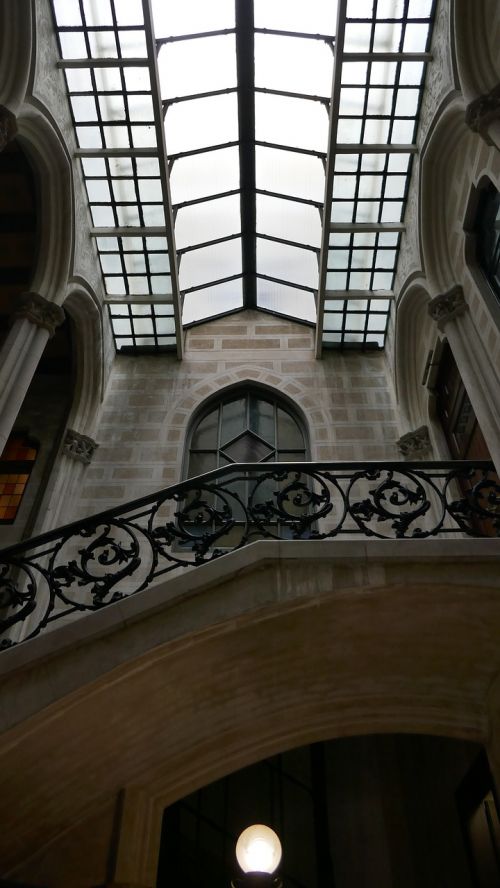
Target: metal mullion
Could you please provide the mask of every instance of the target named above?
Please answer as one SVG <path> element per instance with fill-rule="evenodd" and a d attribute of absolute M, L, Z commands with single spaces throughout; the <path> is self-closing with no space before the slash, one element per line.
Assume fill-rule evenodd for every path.
<path fill-rule="evenodd" d="M 172 204 L 172 209 L 176 212 L 181 209 L 218 199 L 229 197 L 240 193 L 240 188 L 236 189 L 233 189 L 197 198 L 193 198 L 189 200 L 178 203 Z"/>
<path fill-rule="evenodd" d="M 187 288 L 182 291 L 184 295 L 194 292 L 206 289 L 210 287 L 242 278 L 242 273 L 238 273 L 233 275 L 207 282 Z"/>
<path fill-rule="evenodd" d="M 316 343 L 316 356 L 321 357 L 322 348 L 323 318 L 330 228 L 327 224 L 330 220 L 335 162 L 335 145 L 337 140 L 343 54 L 345 35 L 347 0 L 338 0 L 337 23 L 332 82 L 332 95 L 331 99 L 328 144 L 325 175 L 325 187 L 322 218 L 323 224 L 322 239 L 319 264 L 317 307 Z"/>
<path fill-rule="evenodd" d="M 374 51 L 370 52 L 348 52 L 343 55 L 344 62 L 358 62 L 362 61 L 373 62 L 397 62 L 416 61 L 427 62 L 433 60 L 433 54 L 429 52 L 387 52 Z"/>
<path fill-rule="evenodd" d="M 274 197 L 274 198 L 287 200 L 303 204 L 308 205 L 320 210 L 323 208 L 323 204 L 317 201 L 310 199 L 295 197 L 279 192 L 271 191 L 259 188 L 255 188 L 255 193 L 265 196 Z"/>
<path fill-rule="evenodd" d="M 313 288 L 306 285 L 298 284 L 297 283 L 258 272 L 256 276 L 259 279 L 261 279 L 291 287 L 291 288 L 296 289 L 314 294 L 316 294 L 317 291 Z"/>
<path fill-rule="evenodd" d="M 256 34 L 260 34 L 272 36 L 280 36 L 297 38 L 302 39 L 310 39 L 325 42 L 334 45 L 336 42 L 336 37 L 332 35 L 315 34 L 309 33 L 274 29 L 255 27 L 254 30 Z"/>
<path fill-rule="evenodd" d="M 230 235 L 214 239 L 185 247 L 177 250 L 178 256 L 182 256 L 186 253 L 190 252 L 207 247 L 237 239 L 241 237 L 241 231 Z"/>
<path fill-rule="evenodd" d="M 166 236 L 166 226 L 146 226 L 142 227 L 134 226 L 116 226 L 115 228 L 107 227 L 92 227 L 89 232 L 92 237 L 103 237 L 110 236 L 115 237 L 132 236 Z"/>
<path fill-rule="evenodd" d="M 336 145 L 336 155 L 353 154 L 366 154 L 403 153 L 414 154 L 418 153 L 418 146 L 414 144 L 394 143 L 396 144 L 380 143 L 368 143 L 360 144 L 342 143 Z"/>
<path fill-rule="evenodd" d="M 299 148 L 288 145 L 263 141 L 261 140 L 255 140 L 255 145 L 258 147 L 268 148 L 302 154 L 306 156 L 312 156 L 324 161 L 326 160 L 326 153 L 311 149 Z"/>
<path fill-rule="evenodd" d="M 325 295 L 327 300 L 354 301 L 367 298 L 367 292 L 370 292 L 370 298 L 374 300 L 394 301 L 394 291 L 372 290 L 371 291 L 359 290 L 342 291 L 338 290 L 326 290 Z"/>
<path fill-rule="evenodd" d="M 329 98 L 321 96 L 300 93 L 264 87 L 255 87 L 254 92 L 264 94 L 275 95 L 289 98 L 319 102 L 326 106 L 328 109 L 330 101 Z"/>
<path fill-rule="evenodd" d="M 155 112 L 155 125 L 162 192 L 163 196 L 166 228 L 166 235 L 170 264 L 170 272 L 174 310 L 177 354 L 178 358 L 183 358 L 183 348 L 181 298 L 179 283 L 172 207 L 171 202 L 168 165 L 162 109 L 156 46 L 155 42 L 151 0 L 142 0 L 149 65 L 152 101 Z"/>
<path fill-rule="evenodd" d="M 404 223 L 330 223 L 329 229 L 329 233 L 367 232 L 375 232 L 379 231 L 386 232 L 402 232 L 406 230 Z"/>
<path fill-rule="evenodd" d="M 239 140 L 238 140 L 228 142 L 185 151 L 169 155 L 169 160 L 171 164 L 178 160 L 214 151 L 226 149 L 239 146 Z"/>
<path fill-rule="evenodd" d="M 309 245 L 266 234 L 261 233 L 257 232 L 256 237 L 296 248 L 307 250 L 315 253 L 319 255 L 319 248 Z"/>
<path fill-rule="evenodd" d="M 179 96 L 167 99 L 162 99 L 162 103 L 164 115 L 165 115 L 169 107 L 174 104 L 219 96 L 235 93 L 237 92 L 237 87 L 235 86 L 205 92 L 192 94 L 184 96 Z"/>
<path fill-rule="evenodd" d="M 253 0 L 235 0 L 236 46 L 236 56 L 238 95 L 238 122 L 240 181 L 240 202 L 242 243 L 243 303 L 246 308 L 255 308 L 257 303 L 256 284 L 257 259 L 256 252 L 256 195 L 255 124 L 255 52 L 254 11 Z"/>
<path fill-rule="evenodd" d="M 200 39 L 218 36 L 223 36 L 237 33 L 236 32 L 236 28 L 230 28 L 226 29 L 222 29 L 206 32 L 197 32 L 192 34 L 176 35 L 156 39 L 156 45 L 159 50 L 164 45 L 171 43 L 186 41 L 196 39 Z"/>
<path fill-rule="evenodd" d="M 56 66 L 63 69 L 90 68 L 108 68 L 117 67 L 121 68 L 130 67 L 148 67 L 148 60 L 144 57 L 135 58 L 131 57 L 104 57 L 98 58 L 90 56 L 90 45 L 88 45 L 89 58 L 67 59 L 61 58 L 57 60 Z M 85 28 L 84 32 L 86 39 L 86 44 L 88 41 L 88 32 Z"/>
<path fill-rule="evenodd" d="M 129 158 L 134 157 L 158 157 L 158 152 L 156 148 L 132 148 L 128 150 L 124 148 L 78 148 L 73 151 L 74 157 L 86 158 L 103 157 L 125 157 Z"/>

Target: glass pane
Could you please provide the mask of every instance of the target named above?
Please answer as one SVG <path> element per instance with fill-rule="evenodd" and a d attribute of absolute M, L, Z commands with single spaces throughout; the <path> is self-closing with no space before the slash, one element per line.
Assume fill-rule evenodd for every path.
<path fill-rule="evenodd" d="M 178 249 L 191 245 L 222 237 L 239 232 L 241 228 L 240 211 L 240 200 L 238 194 L 226 198 L 222 198 L 197 205 L 180 209 L 177 215 L 176 226 L 176 244 Z"/>
<path fill-rule="evenodd" d="M 256 27 L 286 30 L 315 34 L 335 35 L 337 14 L 337 0 L 310 0 L 306 3 L 302 0 L 255 0 L 254 5 Z"/>
<path fill-rule="evenodd" d="M 314 207 L 303 205 L 290 201 L 257 194 L 257 230 L 261 233 L 315 246 L 319 246 L 321 239 L 321 219 L 319 211 Z"/>
<path fill-rule="evenodd" d="M 291 287 L 283 284 L 260 279 L 257 282 L 257 303 L 259 307 L 288 316 L 300 318 L 312 322 L 316 321 L 316 303 L 312 293 Z"/>
<path fill-rule="evenodd" d="M 255 94 L 256 139 L 263 141 L 289 145 L 294 147 L 325 151 L 327 146 L 328 126 L 328 112 L 320 103 L 272 95 Z"/>
<path fill-rule="evenodd" d="M 233 35 L 228 35 L 191 40 L 165 45 L 161 48 L 158 59 L 161 94 L 162 98 L 191 95 L 236 86 L 236 58 L 235 39 Z"/>
<path fill-rule="evenodd" d="M 307 287 L 318 288 L 318 267 L 316 255 L 310 251 L 258 238 L 257 243 L 257 272 Z"/>
<path fill-rule="evenodd" d="M 239 188 L 239 160 L 238 147 L 214 151 L 179 159 L 174 162 L 170 178 L 172 200 L 174 204 L 193 199 Z"/>
<path fill-rule="evenodd" d="M 182 257 L 180 265 L 180 281 L 181 289 L 186 289 L 236 274 L 241 274 L 242 270 L 241 247 L 241 239 L 237 238 L 233 240 L 189 252 Z"/>
<path fill-rule="evenodd" d="M 232 461 L 241 463 L 248 462 L 259 462 L 269 458 L 272 454 L 272 449 L 249 432 L 245 432 L 242 436 L 224 448 L 224 452 Z"/>
<path fill-rule="evenodd" d="M 267 401 L 258 398 L 254 395 L 251 395 L 249 401 L 249 428 L 266 441 L 268 442 L 270 446 L 274 447 L 275 441 L 274 405 Z"/>
<path fill-rule="evenodd" d="M 333 65 L 333 53 L 325 43 L 308 39 L 300 39 L 281 36 L 255 34 L 255 83 L 257 87 L 263 87 L 318 96 L 330 97 Z"/>
<path fill-rule="evenodd" d="M 217 449 L 218 420 L 219 410 L 217 407 L 203 419 L 198 424 L 192 438 L 191 448 L 194 450 L 199 449 Z"/>
<path fill-rule="evenodd" d="M 217 144 L 221 144 L 238 139 L 237 99 L 234 94 L 225 95 L 193 100 L 174 105 L 168 109 L 165 119 L 165 130 L 168 153 L 172 154 Z"/>
<path fill-rule="evenodd" d="M 278 428 L 278 444 L 279 450 L 291 450 L 304 448 L 304 441 L 302 433 L 295 420 L 286 412 L 282 408 L 278 408 L 277 424 Z"/>
<path fill-rule="evenodd" d="M 207 318 L 242 307 L 243 303 L 242 284 L 241 279 L 202 289 L 186 295 L 183 304 L 183 323 L 187 324 Z"/>
<path fill-rule="evenodd" d="M 162 37 L 204 32 L 234 27 L 235 22 L 234 13 L 234 0 L 218 0 L 214 3 L 203 0 L 185 0 L 181 3 L 167 2 L 163 0 L 152 0 L 152 6 L 156 38 Z"/>
<path fill-rule="evenodd" d="M 188 475 L 190 478 L 202 475 L 216 468 L 217 468 L 217 456 L 215 452 L 213 453 L 191 453 L 189 463 Z"/>
<path fill-rule="evenodd" d="M 258 188 L 314 200 L 319 202 L 323 200 L 325 183 L 324 168 L 320 159 L 310 156 L 282 150 L 256 146 L 256 183 Z"/>
<path fill-rule="evenodd" d="M 221 445 L 228 443 L 247 428 L 246 403 L 246 398 L 239 398 L 224 404 L 222 410 L 221 441 Z"/>

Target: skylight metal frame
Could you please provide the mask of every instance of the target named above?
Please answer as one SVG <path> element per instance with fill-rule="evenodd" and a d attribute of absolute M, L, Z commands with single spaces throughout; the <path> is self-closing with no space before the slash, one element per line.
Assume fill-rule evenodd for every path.
<path fill-rule="evenodd" d="M 417 107 L 412 115 L 397 115 L 398 120 L 411 120 L 414 125 L 413 132 L 415 137 L 425 79 L 426 65 L 433 58 L 429 50 L 437 0 L 432 0 L 429 17 L 412 18 L 408 16 L 409 0 L 405 0 L 404 13 L 400 18 L 377 19 L 378 5 L 375 0 L 371 18 L 349 18 L 347 14 L 349 0 L 339 0 L 327 159 L 318 291 L 318 314 L 316 330 L 316 356 L 320 357 L 324 346 L 369 348 L 383 345 L 387 328 L 392 287 L 396 275 L 401 236 L 405 229 L 403 221 L 412 169 L 412 160 L 418 149 L 414 140 L 410 143 L 392 143 L 387 134 L 387 143 L 363 142 L 359 144 L 343 143 L 338 139 L 342 90 L 365 90 L 361 129 L 363 134 L 367 119 L 367 106 L 370 89 L 393 90 L 390 114 L 376 114 L 372 119 L 389 121 L 390 130 L 396 117 L 396 95 L 399 89 L 418 90 Z M 373 51 L 376 22 L 387 24 L 401 25 L 401 44 L 405 36 L 407 24 L 428 22 L 425 52 L 394 52 Z M 377 196 L 359 198 L 363 159 L 370 155 L 385 155 L 379 199 L 378 221 L 370 222 L 353 221 L 362 202 L 371 203 L 377 202 Z M 337 158 L 343 155 L 358 156 L 357 169 L 343 178 L 356 178 L 355 195 L 335 198 L 336 205 L 352 205 L 352 221 L 332 221 L 332 207 L 335 175 L 343 175 L 336 167 Z M 351 22 L 371 27 L 369 52 L 345 51 L 346 25 Z M 392 279 L 391 287 L 381 292 L 373 289 L 373 281 L 385 268 L 375 264 L 384 252 L 393 252 Z M 393 82 L 372 83 L 370 65 L 379 62 L 395 63 L 398 67 Z M 423 73 L 419 84 L 400 84 L 401 64 L 407 62 L 423 63 Z M 354 83 L 343 79 L 343 65 L 351 62 L 368 64 L 365 81 Z M 403 195 L 399 197 L 385 198 L 386 182 L 391 175 L 405 180 Z M 401 205 L 400 221 L 389 222 L 381 220 L 382 205 L 391 202 Z M 406 172 L 388 172 L 388 159 L 395 155 L 409 155 Z M 356 298 L 348 296 L 354 292 L 348 285 L 352 274 L 371 279 L 370 288 L 356 292 Z M 338 271 L 339 280 L 345 277 L 347 288 L 343 293 L 340 287 L 328 288 L 328 271 Z M 372 244 L 367 239 L 358 254 L 367 258 L 362 269 L 354 259 L 356 236 L 363 243 L 363 235 L 373 238 Z M 348 253 L 347 266 L 330 266 L 328 262 L 334 262 L 336 254 Z M 331 243 L 331 234 L 345 236 L 346 241 L 343 245 Z M 381 174 L 374 164 L 375 171 L 367 170 L 365 174 L 373 179 Z M 376 305 L 387 307 L 385 313 L 376 309 Z M 392 236 L 392 243 L 387 242 L 387 235 Z M 335 342 L 328 342 L 329 333 Z"/>
<path fill-rule="evenodd" d="M 58 64 L 65 72 L 82 72 L 82 83 L 90 81 L 90 90 L 71 87 L 66 73 L 71 114 L 78 139 L 84 131 L 99 131 L 101 145 L 80 145 L 74 154 L 81 159 L 91 212 L 94 216 L 102 209 L 106 219 L 106 225 L 98 225 L 95 217 L 89 234 L 96 239 L 106 290 L 104 302 L 108 304 L 117 348 L 124 342 L 134 347 L 143 343 L 176 350 L 178 357 L 182 357 L 183 345 L 179 283 L 161 108 L 159 98 L 155 43 L 150 0 L 141 0 L 143 22 L 127 25 L 118 21 L 114 2 L 110 4 L 112 24 L 100 25 L 87 21 L 83 0 L 78 0 L 80 24 L 68 26 L 58 23 L 55 7 L 53 13 L 62 57 L 64 33 L 82 34 L 87 55 L 79 58 L 60 58 Z M 133 57 L 123 56 L 122 35 L 128 32 L 140 37 L 146 48 L 145 54 Z M 137 97 L 152 107 L 151 117 L 133 120 L 128 106 Z M 149 85 L 139 84 L 137 89 L 130 88 L 125 73 L 129 69 L 148 70 Z M 138 123 L 144 131 L 154 128 L 154 144 L 143 146 L 134 143 L 134 128 Z M 115 56 L 99 56 L 98 40 L 104 34 L 109 34 L 114 42 Z M 121 147 L 108 144 L 120 127 L 127 130 L 127 142 Z M 106 83 L 104 77 L 95 79 L 98 71 L 120 74 L 113 87 Z M 143 161 L 146 168 L 148 159 L 157 160 L 157 168 L 149 175 L 139 168 Z M 153 215 L 161 216 L 164 224 L 147 224 L 146 210 Z M 148 177 L 160 185 L 160 200 L 148 186 Z M 87 119 L 77 119 L 78 100 L 88 111 Z M 100 173 L 90 172 L 90 161 L 102 163 Z M 139 225 L 122 224 L 121 219 L 129 221 L 134 215 L 138 217 Z M 125 188 L 126 198 L 120 199 L 114 192 Z M 120 292 L 111 293 L 115 279 Z M 128 170 L 120 173 L 120 161 Z M 157 292 L 168 285 L 169 292 Z M 113 111 L 113 99 L 118 110 Z"/>

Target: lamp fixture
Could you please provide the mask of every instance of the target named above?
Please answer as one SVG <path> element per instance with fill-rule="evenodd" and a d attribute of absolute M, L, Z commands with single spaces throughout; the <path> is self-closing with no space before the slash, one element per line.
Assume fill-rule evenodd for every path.
<path fill-rule="evenodd" d="M 282 888 L 282 882 L 279 876 L 274 875 L 281 859 L 282 853 L 281 843 L 276 833 L 269 827 L 263 824 L 255 824 L 248 827 L 240 834 L 236 846 L 236 857 L 239 865 L 245 875 L 232 882 L 232 888 Z"/>

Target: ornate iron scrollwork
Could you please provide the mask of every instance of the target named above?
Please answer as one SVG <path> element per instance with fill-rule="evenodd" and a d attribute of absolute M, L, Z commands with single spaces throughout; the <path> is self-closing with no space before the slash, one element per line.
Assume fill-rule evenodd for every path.
<path fill-rule="evenodd" d="M 40 633 L 56 620 L 67 621 L 83 612 L 94 611 L 144 589 L 167 572 L 207 563 L 256 539 L 328 539 L 340 534 L 388 539 L 417 539 L 445 535 L 500 536 L 500 482 L 490 463 L 355 463 L 247 464 L 227 466 L 152 495 L 7 549 L 0 556 L 0 651 Z"/>

